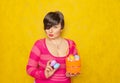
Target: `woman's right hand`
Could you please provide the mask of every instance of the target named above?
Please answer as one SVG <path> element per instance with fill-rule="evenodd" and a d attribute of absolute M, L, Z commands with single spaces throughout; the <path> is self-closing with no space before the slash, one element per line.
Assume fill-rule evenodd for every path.
<path fill-rule="evenodd" d="M 56 69 L 55 69 L 50 66 L 51 61 L 50 59 L 47 63 L 45 70 L 45 74 L 46 78 L 48 78 L 52 76 L 58 68 Z"/>

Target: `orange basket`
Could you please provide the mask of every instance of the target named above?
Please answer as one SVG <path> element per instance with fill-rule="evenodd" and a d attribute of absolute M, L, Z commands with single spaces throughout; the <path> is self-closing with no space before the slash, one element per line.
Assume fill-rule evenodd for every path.
<path fill-rule="evenodd" d="M 72 74 L 80 73 L 80 68 L 81 64 L 80 66 L 81 62 L 80 60 L 75 61 L 77 60 L 75 60 L 71 61 L 66 58 L 66 71 L 69 73 L 74 73 Z"/>

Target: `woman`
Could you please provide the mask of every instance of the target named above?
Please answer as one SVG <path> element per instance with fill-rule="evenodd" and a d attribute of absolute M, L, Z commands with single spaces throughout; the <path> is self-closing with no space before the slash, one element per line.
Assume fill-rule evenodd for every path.
<path fill-rule="evenodd" d="M 27 73 L 31 76 L 35 78 L 35 83 L 71 83 L 70 78 L 70 77 L 78 75 L 79 74 L 71 74 L 66 72 L 65 59 L 71 54 L 75 55 L 76 54 L 77 54 L 76 46 L 74 42 L 74 41 L 67 39 L 61 37 L 61 34 L 64 27 L 64 17 L 62 13 L 58 11 L 54 12 L 49 12 L 45 17 L 43 21 L 44 25 L 44 29 L 47 36 L 47 38 L 40 39 L 36 41 L 31 51 L 29 59 L 27 66 Z M 52 60 L 56 60 L 60 65 L 58 68 L 54 68 L 50 65 Z"/>

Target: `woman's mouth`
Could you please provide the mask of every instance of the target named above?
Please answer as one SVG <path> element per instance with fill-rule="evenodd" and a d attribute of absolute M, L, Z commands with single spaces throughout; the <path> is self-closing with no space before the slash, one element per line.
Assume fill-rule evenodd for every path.
<path fill-rule="evenodd" d="M 50 37 L 53 37 L 53 34 L 49 34 Z"/>

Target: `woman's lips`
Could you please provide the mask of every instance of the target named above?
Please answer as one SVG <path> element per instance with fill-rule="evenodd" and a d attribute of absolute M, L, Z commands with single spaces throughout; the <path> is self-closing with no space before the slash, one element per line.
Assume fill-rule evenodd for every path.
<path fill-rule="evenodd" d="M 50 37 L 53 37 L 53 34 L 49 34 Z"/>

